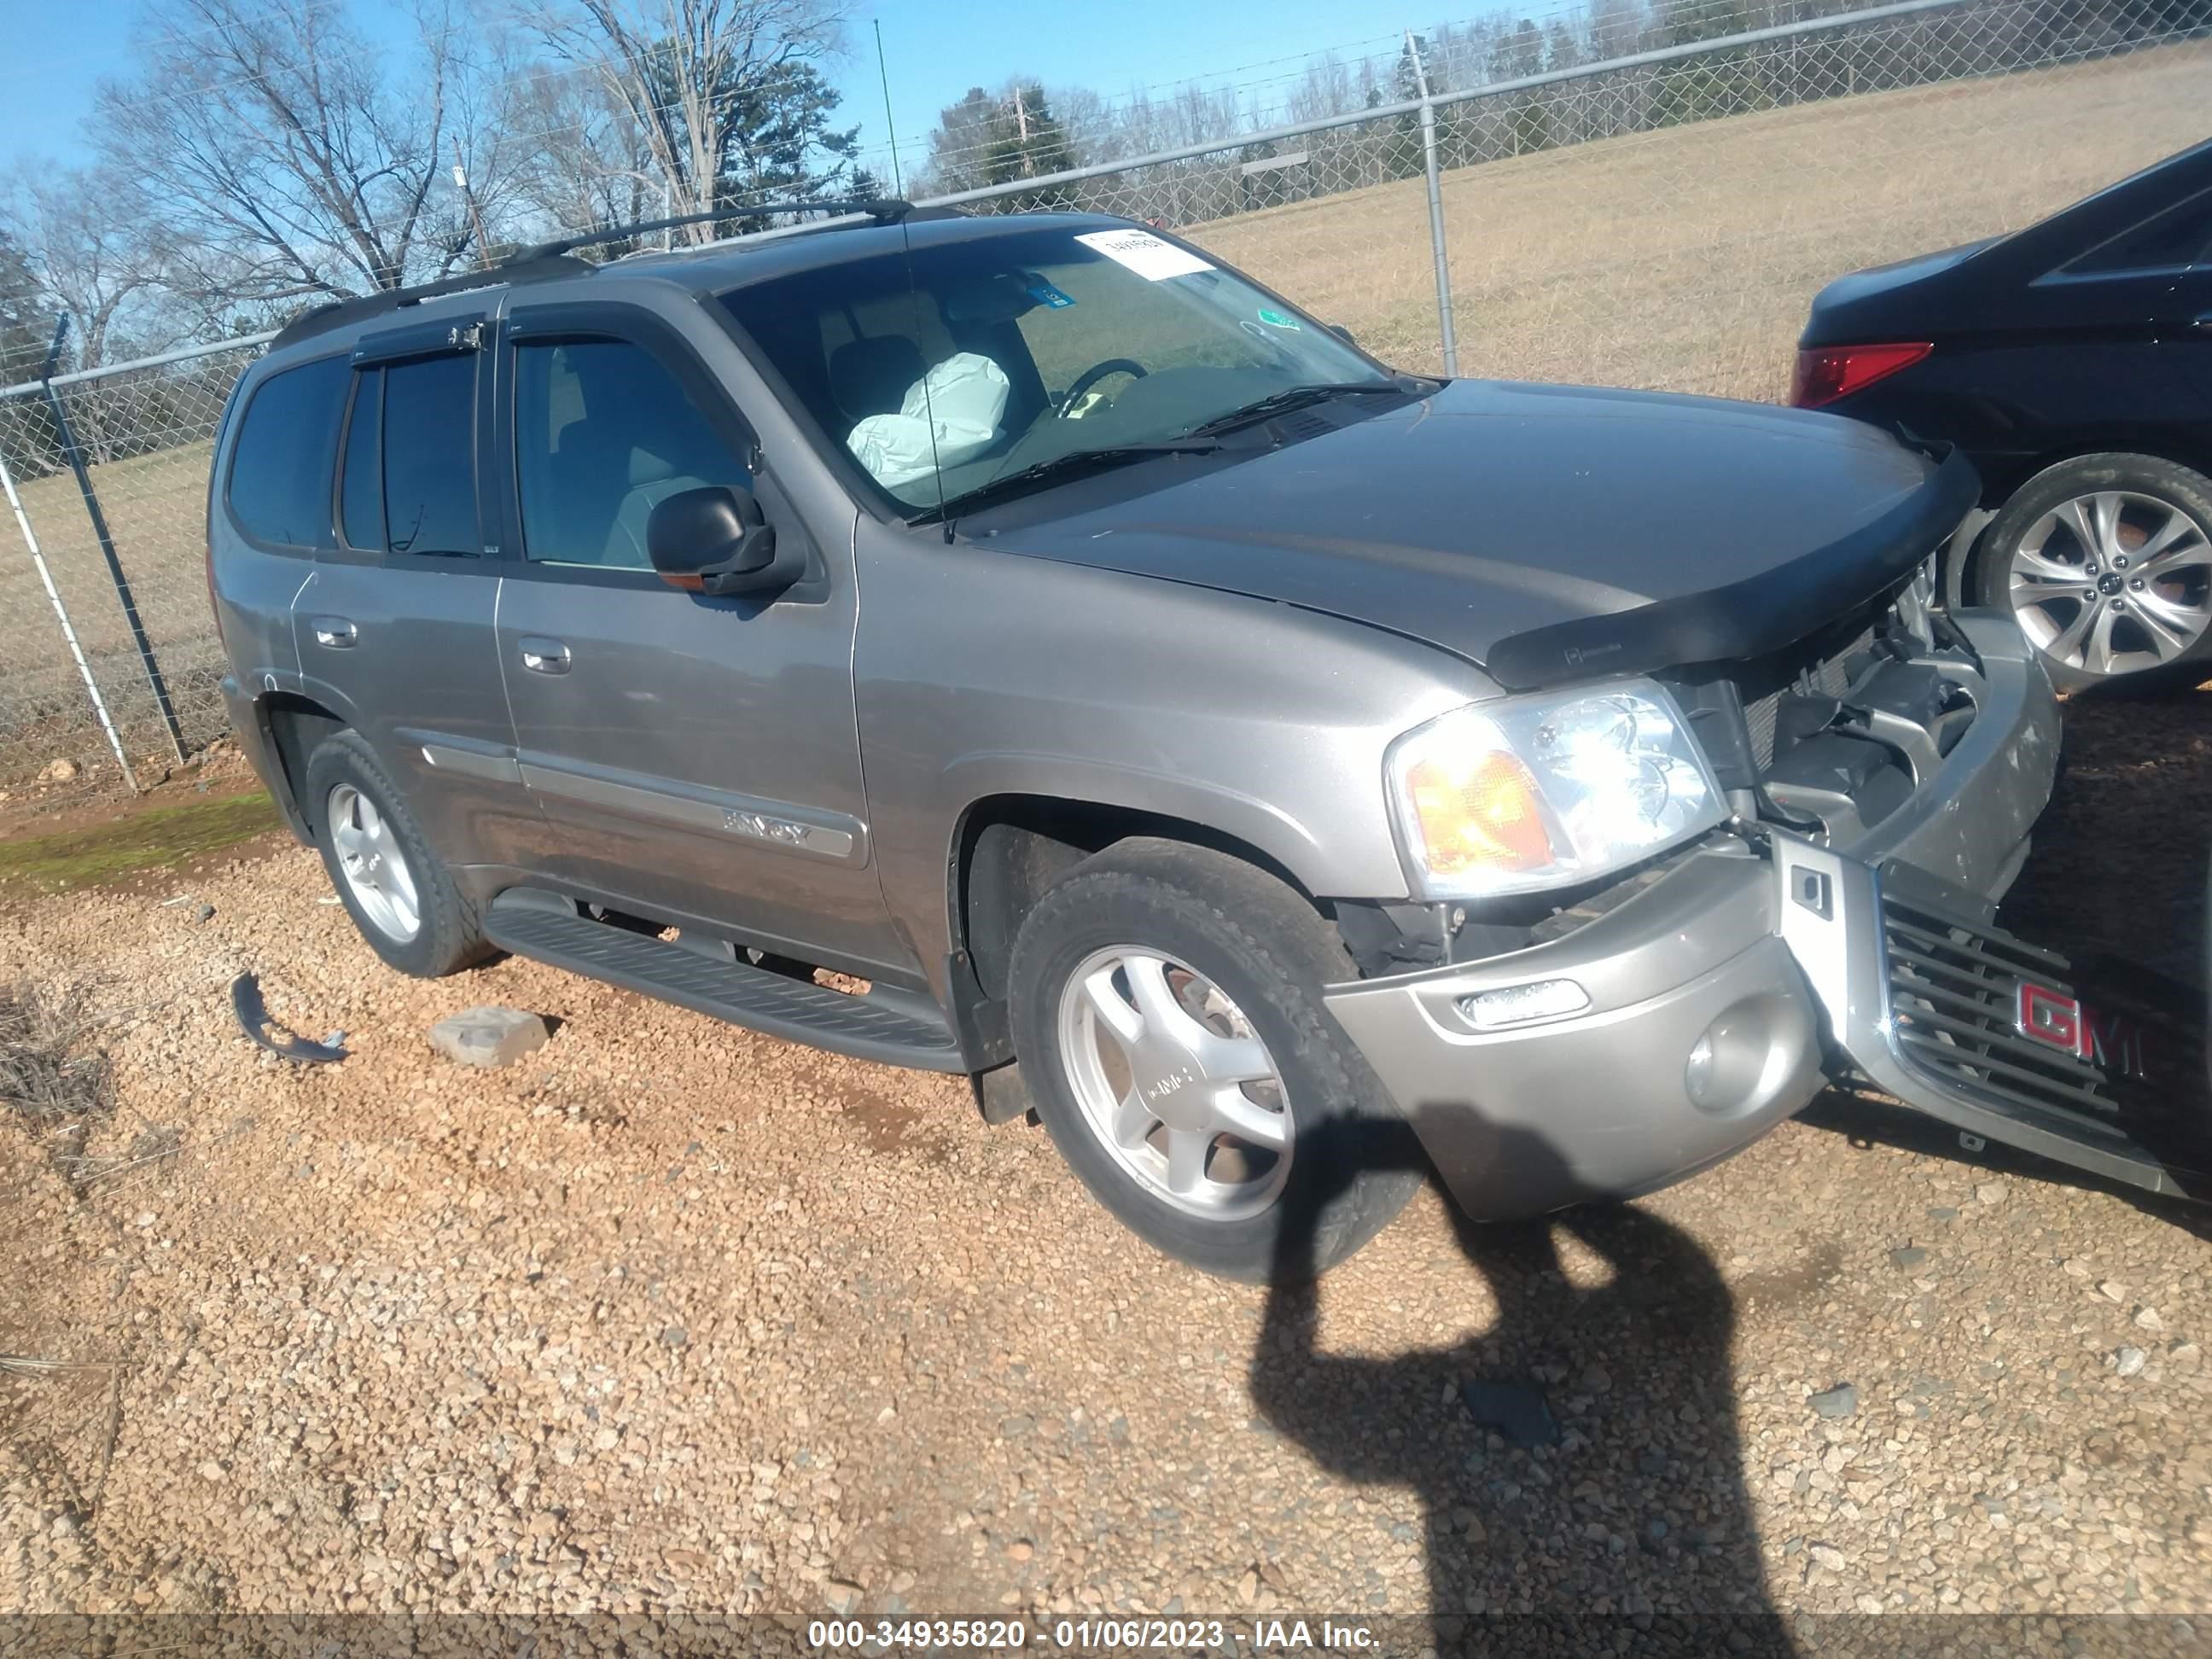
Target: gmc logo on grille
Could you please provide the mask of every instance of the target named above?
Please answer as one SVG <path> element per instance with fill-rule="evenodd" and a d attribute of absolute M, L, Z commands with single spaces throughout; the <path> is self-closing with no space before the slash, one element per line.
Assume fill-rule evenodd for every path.
<path fill-rule="evenodd" d="M 2024 980 L 2017 987 L 2015 1028 L 2023 1036 L 2116 1073 L 2138 1079 L 2144 1077 L 2141 1030 L 2118 1017 L 2099 1017 L 2073 995 Z"/>

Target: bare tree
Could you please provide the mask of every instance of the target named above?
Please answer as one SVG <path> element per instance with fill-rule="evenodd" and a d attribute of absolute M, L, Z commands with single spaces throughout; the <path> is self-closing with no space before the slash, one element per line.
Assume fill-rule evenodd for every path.
<path fill-rule="evenodd" d="M 645 165 L 635 170 L 674 214 L 712 212 L 741 195 L 799 193 L 844 173 L 854 149 L 854 133 L 832 131 L 826 118 L 838 99 L 816 66 L 839 52 L 845 15 L 839 0 L 575 0 L 544 15 L 539 27 L 551 51 L 595 76 L 641 141 Z M 715 227 L 703 223 L 684 233 L 691 240 L 710 240 Z"/>
<path fill-rule="evenodd" d="M 164 253 L 155 221 L 131 180 L 103 170 L 60 169 L 33 161 L 21 167 L 0 198 L 0 210 L 52 308 L 70 317 L 76 367 L 91 368 L 136 353 L 164 349 L 188 331 L 189 324 L 161 314 Z"/>
<path fill-rule="evenodd" d="M 665 215 L 663 183 L 641 131 L 598 72 L 570 68 L 531 77 L 520 88 L 515 118 L 526 127 L 536 162 L 520 173 L 520 191 L 529 208 L 556 228 L 574 229 L 640 221 Z"/>
<path fill-rule="evenodd" d="M 106 161 L 159 202 L 174 236 L 174 277 L 181 287 L 217 301 L 250 299 L 274 292 L 350 294 L 446 274 L 464 259 L 474 240 L 467 216 L 447 175 L 456 137 L 466 150 L 496 124 L 470 77 L 469 32 L 444 13 L 418 13 L 419 44 L 398 69 L 327 0 L 155 0 L 137 50 L 138 75 L 100 88 L 94 125 Z"/>

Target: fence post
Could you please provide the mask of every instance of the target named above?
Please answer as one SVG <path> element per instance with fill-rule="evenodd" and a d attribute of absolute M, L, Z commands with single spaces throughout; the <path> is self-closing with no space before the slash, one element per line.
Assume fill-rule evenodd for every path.
<path fill-rule="evenodd" d="M 52 606 L 100 724 L 104 730 L 126 783 L 134 794 L 139 793 L 139 786 L 62 600 L 54 584 L 3 455 L 0 455 L 0 482 L 46 592 Z"/>
<path fill-rule="evenodd" d="M 1410 29 L 1406 31 L 1407 50 L 1414 70 L 1419 99 L 1419 113 L 1438 313 L 1440 344 L 1445 376 L 1457 378 L 1459 369 L 1440 181 L 1440 166 L 1435 110 L 1419 43 Z"/>
<path fill-rule="evenodd" d="M 69 323 L 66 312 L 58 324 L 40 378 L 56 424 L 57 434 L 68 457 L 106 566 L 179 763 L 186 758 L 179 717 L 136 604 L 79 444 L 71 428 L 63 400 L 53 381 Z"/>

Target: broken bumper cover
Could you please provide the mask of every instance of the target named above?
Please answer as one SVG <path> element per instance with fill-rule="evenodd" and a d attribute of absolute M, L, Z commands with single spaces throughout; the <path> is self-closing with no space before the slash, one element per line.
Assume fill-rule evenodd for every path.
<path fill-rule="evenodd" d="M 1634 1196 L 1679 1180 L 1735 1152 L 1812 1100 L 1838 1064 L 1855 1066 L 1917 1106 L 1930 1085 L 1891 1062 L 1887 953 L 1880 919 L 1881 866 L 1920 866 L 1986 908 L 2016 875 L 2056 774 L 2060 717 L 2045 675 L 2010 625 L 1972 615 L 1963 619 L 1982 658 L 1976 721 L 1915 797 L 1848 849 L 1834 850 L 1777 832 L 1764 850 L 1724 837 L 1690 854 L 1635 896 L 1563 939 L 1484 961 L 1328 988 L 1326 1004 L 1377 1073 L 1461 1206 L 1480 1219 L 1542 1213 L 1586 1199 Z M 1496 1014 L 1475 998 L 1561 981 L 1574 1012 L 1486 1030 Z"/>

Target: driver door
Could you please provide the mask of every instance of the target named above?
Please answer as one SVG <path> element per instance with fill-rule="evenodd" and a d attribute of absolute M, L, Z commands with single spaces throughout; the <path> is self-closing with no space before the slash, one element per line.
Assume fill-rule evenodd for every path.
<path fill-rule="evenodd" d="M 522 774 L 545 822 L 538 867 L 569 890 L 828 966 L 912 968 L 891 933 L 872 863 L 849 667 L 856 613 L 848 534 L 822 544 L 764 471 L 750 427 L 675 325 L 637 306 L 518 304 L 505 320 L 499 352 L 511 544 L 495 629 Z M 677 492 L 712 484 L 752 489 L 777 535 L 805 543 L 810 575 L 772 597 L 713 597 L 671 588 L 651 568 L 645 542 L 653 507 Z"/>

